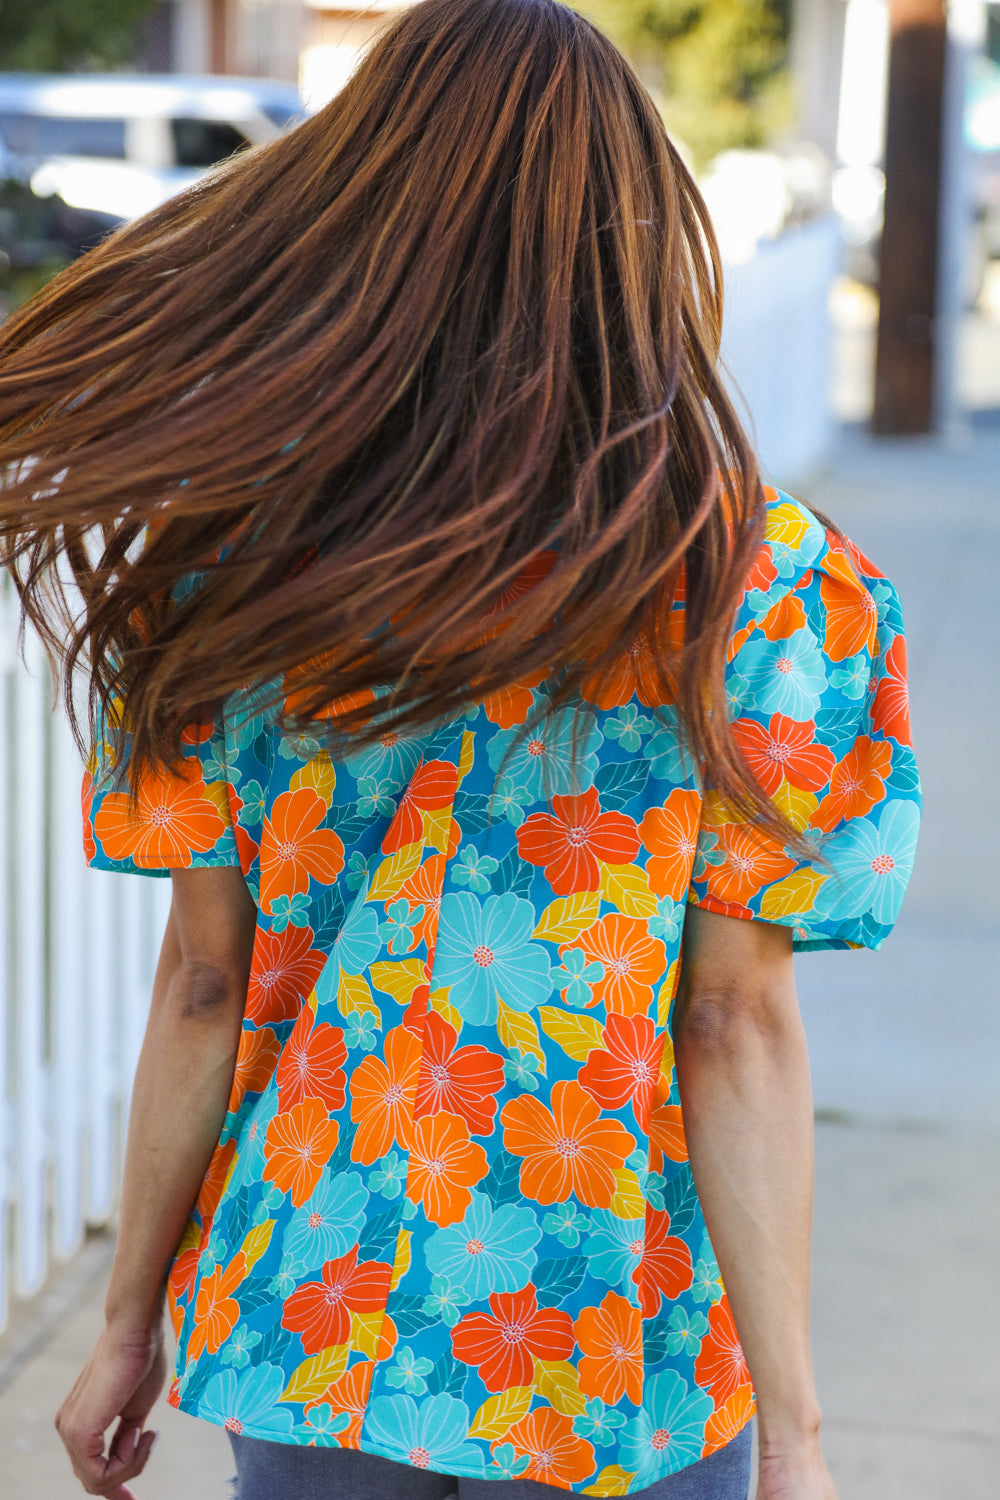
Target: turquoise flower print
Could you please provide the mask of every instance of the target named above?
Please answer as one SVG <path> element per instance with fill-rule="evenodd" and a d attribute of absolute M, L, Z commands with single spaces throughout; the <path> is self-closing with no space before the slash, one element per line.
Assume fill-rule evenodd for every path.
<path fill-rule="evenodd" d="M 444 1278 L 433 1276 L 431 1282 L 431 1292 L 424 1299 L 423 1308 L 431 1317 L 441 1320 L 447 1327 L 453 1327 L 459 1321 L 462 1307 L 466 1305 L 470 1299 L 461 1288 L 455 1286 Z"/>
<path fill-rule="evenodd" d="M 588 1439 L 599 1446 L 609 1446 L 616 1441 L 616 1429 L 622 1426 L 626 1419 L 624 1415 L 607 1407 L 601 1398 L 594 1398 L 586 1401 L 584 1411 L 576 1416 L 573 1421 L 573 1431 L 578 1435 Z"/>
<path fill-rule="evenodd" d="M 683 1307 L 679 1305 L 674 1308 L 668 1321 L 671 1331 L 667 1338 L 667 1352 L 674 1357 L 682 1352 L 696 1359 L 700 1351 L 702 1339 L 709 1329 L 709 1322 L 700 1311 L 689 1315 Z"/>
<path fill-rule="evenodd" d="M 482 1472 L 484 1463 L 482 1449 L 466 1441 L 471 1419 L 466 1403 L 447 1394 L 440 1393 L 425 1398 L 419 1403 L 410 1395 L 378 1396 L 371 1401 L 366 1422 L 366 1435 L 379 1452 L 417 1467 L 449 1473 L 474 1474 Z"/>
<path fill-rule="evenodd" d="M 371 1051 L 378 1041 L 379 1029 L 375 1016 L 369 1012 L 352 1012 L 345 1021 L 344 1032 L 345 1043 L 349 1049 L 359 1049 L 365 1052 Z"/>
<path fill-rule="evenodd" d="M 726 716 L 731 720 L 739 719 L 746 710 L 755 707 L 755 696 L 746 678 L 736 671 L 728 673 L 725 688 Z"/>
<path fill-rule="evenodd" d="M 396 805 L 393 794 L 399 788 L 393 781 L 366 777 L 359 780 L 359 796 L 357 804 L 357 811 L 360 817 L 370 819 L 380 816 L 389 818 L 395 813 Z"/>
<path fill-rule="evenodd" d="M 329 1179 L 322 1178 L 310 1197 L 293 1214 L 285 1231 L 283 1245 L 284 1252 L 302 1260 L 308 1270 L 317 1269 L 327 1261 L 342 1257 L 356 1243 L 364 1220 L 369 1193 L 355 1173 L 344 1173 Z"/>
<path fill-rule="evenodd" d="M 206 783 L 217 781 L 228 782 L 237 788 L 241 778 L 241 769 L 240 765 L 241 753 L 238 746 L 217 739 L 213 744 L 213 750 L 203 759 L 203 772 Z"/>
<path fill-rule="evenodd" d="M 525 786 L 515 783 L 510 777 L 502 776 L 498 781 L 492 799 L 492 807 L 498 816 L 503 815 L 512 826 L 519 827 L 525 819 L 525 808 L 535 800 L 530 792 Z"/>
<path fill-rule="evenodd" d="M 489 897 L 483 904 L 471 893 L 447 893 L 441 903 L 434 972 L 435 984 L 450 989 L 449 1001 L 466 1021 L 479 1025 L 496 1023 L 499 997 L 513 1010 L 528 1012 L 547 999 L 553 989 L 550 959 L 541 944 L 530 941 L 536 919 L 533 904 L 510 893 Z"/>
<path fill-rule="evenodd" d="M 831 673 L 830 684 L 844 692 L 847 697 L 853 700 L 859 700 L 863 698 L 868 688 L 872 669 L 871 659 L 866 653 L 862 652 L 845 661 L 841 667 Z"/>
<path fill-rule="evenodd" d="M 645 752 L 650 762 L 651 776 L 680 785 L 696 782 L 697 777 L 696 767 L 685 746 L 676 710 L 671 708 L 661 708 L 656 717 L 661 726 L 648 742 Z"/>
<path fill-rule="evenodd" d="M 310 900 L 307 893 L 297 893 L 293 895 L 282 894 L 274 898 L 271 905 L 271 931 L 277 934 L 283 932 L 290 925 L 297 927 L 309 926 Z"/>
<path fill-rule="evenodd" d="M 303 732 L 283 735 L 279 738 L 277 748 L 278 754 L 281 758 L 290 760 L 295 759 L 306 763 L 312 760 L 321 753 L 323 747 L 318 738 L 304 730 Z"/>
<path fill-rule="evenodd" d="M 807 528 L 795 545 L 777 540 L 770 540 L 771 555 L 780 577 L 786 579 L 793 577 L 797 571 L 810 567 L 827 545 L 825 530 L 800 505 L 786 505 L 781 508 L 786 511 L 794 509 L 808 523 Z"/>
<path fill-rule="evenodd" d="M 460 1223 L 437 1230 L 428 1241 L 425 1253 L 426 1265 L 432 1274 L 444 1278 L 467 1294 L 472 1301 L 484 1299 L 492 1293 L 516 1291 L 528 1282 L 536 1262 L 535 1247 L 542 1235 L 533 1210 L 525 1206 L 508 1203 L 496 1209 L 484 1194 L 473 1192 L 469 1207 Z"/>
<path fill-rule="evenodd" d="M 238 1374 L 230 1368 L 222 1371 L 210 1379 L 198 1404 L 198 1414 L 203 1418 L 236 1433 L 243 1433 L 259 1438 L 279 1440 L 290 1436 L 293 1425 L 292 1411 L 278 1404 L 286 1382 L 285 1372 L 276 1365 L 266 1363 Z"/>
<path fill-rule="evenodd" d="M 246 1368 L 250 1361 L 250 1352 L 262 1339 L 261 1333 L 249 1330 L 246 1324 L 241 1324 L 236 1327 L 223 1347 L 221 1353 L 221 1359 L 224 1364 L 229 1364 L 238 1369 Z"/>
<path fill-rule="evenodd" d="M 631 1154 L 626 1163 L 636 1173 L 643 1195 L 654 1208 L 660 1211 L 664 1210 L 664 1199 L 665 1179 L 661 1173 L 649 1171 L 647 1152 L 640 1149 Z"/>
<path fill-rule="evenodd" d="M 633 755 L 641 749 L 642 738 L 654 728 L 653 720 L 640 714 L 637 707 L 630 703 L 621 708 L 617 717 L 604 724 L 607 737 L 617 741 L 626 752 Z"/>
<path fill-rule="evenodd" d="M 415 1356 L 410 1346 L 403 1346 L 396 1351 L 395 1358 L 386 1375 L 387 1384 L 401 1388 L 412 1395 L 423 1395 L 427 1389 L 426 1375 L 433 1369 L 433 1363 L 429 1358 Z"/>
<path fill-rule="evenodd" d="M 360 785 L 365 781 L 377 782 L 392 792 L 397 792 L 410 780 L 421 758 L 424 738 L 388 729 L 380 740 L 345 758 L 344 764 Z"/>
<path fill-rule="evenodd" d="M 272 1082 L 271 1086 L 259 1097 L 246 1117 L 240 1122 L 237 1159 L 231 1182 L 232 1191 L 236 1193 L 244 1184 L 261 1181 L 265 1164 L 264 1147 L 267 1128 L 278 1110 L 278 1093 L 276 1085 Z M 233 1119 L 240 1121 L 238 1113 Z"/>
<path fill-rule="evenodd" d="M 499 862 L 494 857 L 480 854 L 471 847 L 467 846 L 459 852 L 459 862 L 451 867 L 450 876 L 455 885 L 468 885 L 471 890 L 481 894 L 486 894 L 490 888 L 489 876 L 496 871 Z"/>
<path fill-rule="evenodd" d="M 398 1198 L 406 1181 L 407 1165 L 394 1150 L 382 1158 L 378 1168 L 370 1174 L 369 1181 L 372 1189 L 388 1199 Z"/>
<path fill-rule="evenodd" d="M 413 927 L 423 919 L 424 907 L 419 905 L 411 912 L 409 902 L 404 899 L 400 899 L 388 904 L 386 908 L 386 921 L 379 925 L 379 934 L 383 942 L 387 943 L 390 954 L 397 955 L 407 953 L 415 944 Z"/>
<path fill-rule="evenodd" d="M 643 1219 L 623 1220 L 609 1210 L 597 1210 L 591 1215 L 590 1231 L 584 1251 L 591 1272 L 638 1306 L 638 1290 L 632 1278 L 640 1262 L 644 1244 L 645 1225 Z"/>
<path fill-rule="evenodd" d="M 819 642 L 808 628 L 802 627 L 785 640 L 770 641 L 758 632 L 742 647 L 736 658 L 738 669 L 750 684 L 756 698 L 756 708 L 766 714 L 779 713 L 798 722 L 811 721 L 820 708 L 823 692 L 827 685 L 823 654 Z"/>
<path fill-rule="evenodd" d="M 227 734 L 240 750 L 247 750 L 265 729 L 269 730 L 276 721 L 279 706 L 276 699 L 280 699 L 280 690 L 277 682 L 271 681 L 232 696 L 227 702 L 225 713 Z"/>
<path fill-rule="evenodd" d="M 816 896 L 814 912 L 820 917 L 846 919 L 871 913 L 875 922 L 891 925 L 896 919 L 913 865 L 920 817 L 918 804 L 907 800 L 890 800 L 883 804 L 877 825 L 870 819 L 856 819 L 824 847 L 823 853 L 832 870 Z"/>
<path fill-rule="evenodd" d="M 546 1214 L 543 1220 L 543 1228 L 546 1233 L 554 1235 L 563 1244 L 569 1248 L 575 1248 L 580 1242 L 581 1234 L 586 1233 L 589 1223 L 588 1218 L 572 1203 L 559 1204 L 553 1211 Z"/>
<path fill-rule="evenodd" d="M 537 1057 L 533 1054 L 524 1054 L 512 1049 L 504 1063 L 504 1074 L 508 1081 L 515 1083 L 523 1090 L 534 1092 L 538 1089 L 537 1071 L 539 1066 Z"/>
<path fill-rule="evenodd" d="M 330 1447 L 339 1446 L 338 1435 L 349 1427 L 351 1419 L 350 1413 L 345 1412 L 335 1413 L 330 1403 L 322 1403 L 309 1409 L 306 1422 L 295 1429 L 296 1437 L 301 1437 L 304 1443 L 317 1447 Z"/>
<path fill-rule="evenodd" d="M 699 1257 L 694 1266 L 691 1293 L 694 1301 L 699 1304 L 706 1302 L 711 1306 L 720 1300 L 724 1293 L 724 1289 L 719 1268 L 710 1241 L 706 1235 L 702 1242 L 699 1253 Z"/>
<path fill-rule="evenodd" d="M 366 885 L 369 877 L 369 860 L 360 850 L 356 850 L 351 854 L 348 864 L 348 872 L 346 876 L 346 883 L 349 889 L 356 890 Z"/>
<path fill-rule="evenodd" d="M 719 845 L 717 835 L 711 828 L 702 828 L 699 833 L 696 853 L 691 877 L 695 881 L 704 879 L 709 866 L 716 866 L 726 863 L 726 852 Z"/>
<path fill-rule="evenodd" d="M 669 897 L 663 897 L 658 900 L 656 913 L 648 919 L 648 930 L 651 936 L 659 937 L 670 943 L 675 942 L 679 936 L 684 921 L 686 902 L 676 902 Z"/>
<path fill-rule="evenodd" d="M 635 1485 L 639 1490 L 701 1458 L 705 1427 L 714 1409 L 711 1394 L 699 1388 L 691 1389 L 675 1370 L 667 1370 L 646 1381 L 643 1394 L 643 1410 L 628 1422 L 621 1435 L 619 1446 L 622 1466 L 634 1475 Z"/>
<path fill-rule="evenodd" d="M 303 1263 L 298 1259 L 285 1255 L 282 1259 L 278 1271 L 271 1280 L 269 1289 L 275 1298 L 282 1301 L 289 1297 L 297 1288 L 308 1273 Z"/>
<path fill-rule="evenodd" d="M 604 738 L 592 713 L 564 708 L 548 715 L 532 730 L 526 733 L 523 724 L 498 732 L 488 741 L 487 756 L 491 768 L 527 790 L 533 802 L 557 794 L 577 794 L 592 783 L 598 765 L 597 752 Z"/>
<path fill-rule="evenodd" d="M 244 805 L 239 814 L 239 823 L 246 828 L 254 828 L 263 824 L 268 804 L 266 795 L 259 781 L 253 780 L 243 785 L 240 791 L 240 797 Z"/>
<path fill-rule="evenodd" d="M 382 948 L 379 918 L 375 909 L 364 904 L 364 890 L 355 899 L 332 945 L 328 959 L 315 987 L 319 1007 L 328 1004 L 337 994 L 341 972 L 359 975 L 377 958 Z"/>
<path fill-rule="evenodd" d="M 589 962 L 582 949 L 569 949 L 563 954 L 561 966 L 553 971 L 554 984 L 566 1004 L 581 1009 L 590 1005 L 593 1000 L 593 986 L 605 977 L 604 965 L 599 962 Z"/>
<path fill-rule="evenodd" d="M 508 1480 L 518 1478 L 524 1473 L 531 1463 L 531 1454 L 527 1453 L 519 1455 L 511 1443 L 503 1443 L 494 1448 L 492 1454 L 493 1461 L 488 1471 L 488 1477 Z"/>

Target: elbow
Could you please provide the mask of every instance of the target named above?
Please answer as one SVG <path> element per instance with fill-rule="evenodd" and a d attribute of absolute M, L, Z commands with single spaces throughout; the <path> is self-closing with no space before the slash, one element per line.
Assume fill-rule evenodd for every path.
<path fill-rule="evenodd" d="M 677 1050 L 722 1059 L 759 1047 L 776 1048 L 801 1036 L 801 1019 L 793 983 L 754 984 L 736 979 L 708 987 L 682 988 L 678 996 L 674 1022 L 674 1040 Z"/>
<path fill-rule="evenodd" d="M 180 1022 L 201 1025 L 208 1023 L 231 1024 L 238 1018 L 242 1022 L 246 999 L 246 976 L 224 966 L 202 960 L 185 960 L 173 975 L 168 992 L 168 1003 L 175 1018 Z"/>

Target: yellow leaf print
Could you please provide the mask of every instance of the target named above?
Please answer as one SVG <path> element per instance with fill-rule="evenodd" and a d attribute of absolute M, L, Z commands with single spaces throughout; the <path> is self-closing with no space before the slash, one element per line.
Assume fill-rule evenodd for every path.
<path fill-rule="evenodd" d="M 331 806 L 336 785 L 336 772 L 328 752 L 323 751 L 294 773 L 290 781 L 290 790 L 294 791 L 304 787 L 315 791 L 329 808 Z"/>
<path fill-rule="evenodd" d="M 431 993 L 429 999 L 429 1007 L 451 1024 L 457 1035 L 461 1034 L 463 1023 L 461 1015 L 455 1007 L 451 1005 L 448 999 L 450 992 L 450 987 L 445 987 Z"/>
<path fill-rule="evenodd" d="M 668 1024 L 670 1007 L 675 994 L 679 977 L 680 963 L 679 959 L 675 959 L 670 966 L 659 990 L 657 1020 L 658 1027 L 665 1028 Z M 671 1046 L 671 1067 L 673 1058 Z"/>
<path fill-rule="evenodd" d="M 350 1314 L 351 1333 L 348 1347 L 375 1361 L 381 1361 L 389 1357 L 396 1345 L 397 1333 L 393 1320 L 381 1311 L 362 1313 L 352 1310 Z"/>
<path fill-rule="evenodd" d="M 634 1475 L 620 1466 L 612 1464 L 602 1469 L 595 1481 L 581 1492 L 587 1495 L 605 1497 L 627 1495 Z"/>
<path fill-rule="evenodd" d="M 818 806 L 818 798 L 814 793 L 798 789 L 785 779 L 772 798 L 774 804 L 798 832 L 802 832 L 810 823 L 812 815 Z"/>
<path fill-rule="evenodd" d="M 408 1005 L 415 990 L 426 981 L 425 963 L 420 959 L 406 959 L 398 961 L 383 961 L 372 963 L 369 971 L 373 984 L 380 990 L 390 995 L 404 1006 Z"/>
<path fill-rule="evenodd" d="M 565 1415 L 571 1417 L 583 1413 L 587 1400 L 580 1389 L 578 1371 L 571 1363 L 564 1361 L 547 1361 L 535 1360 L 535 1388 L 538 1394 L 548 1400 L 555 1409 Z"/>
<path fill-rule="evenodd" d="M 636 1173 L 626 1168 L 615 1172 L 616 1191 L 611 1200 L 611 1210 L 618 1218 L 629 1220 L 644 1219 L 646 1206 Z"/>
<path fill-rule="evenodd" d="M 308 1358 L 296 1367 L 280 1397 L 281 1401 L 306 1402 L 322 1396 L 331 1383 L 339 1379 L 346 1372 L 349 1355 L 349 1345 L 345 1344 L 327 1348 Z"/>
<path fill-rule="evenodd" d="M 600 892 L 580 892 L 554 901 L 545 908 L 532 935 L 534 939 L 542 939 L 560 943 L 571 942 L 597 921 L 600 910 Z"/>
<path fill-rule="evenodd" d="M 631 918 L 646 919 L 656 914 L 658 906 L 657 899 L 650 889 L 648 878 L 644 870 L 635 865 L 616 866 L 601 865 L 600 897 L 611 904 L 622 914 Z"/>
<path fill-rule="evenodd" d="M 797 506 L 782 504 L 768 509 L 765 537 L 768 542 L 777 542 L 793 549 L 797 548 L 810 529 L 812 524 Z"/>
<path fill-rule="evenodd" d="M 446 807 L 442 809 L 431 810 L 421 809 L 421 817 L 424 834 L 424 845 L 432 847 L 439 852 L 446 852 L 448 848 L 452 821 L 452 807 Z"/>
<path fill-rule="evenodd" d="M 501 999 L 498 1003 L 498 1015 L 497 1028 L 502 1045 L 511 1050 L 515 1050 L 524 1055 L 532 1055 L 538 1060 L 539 1071 L 542 1076 L 546 1075 L 545 1058 L 541 1045 L 537 1027 L 531 1016 L 511 1009 Z"/>
<path fill-rule="evenodd" d="M 412 844 L 404 846 L 379 864 L 367 895 L 367 901 L 388 901 L 394 899 L 399 893 L 403 885 L 414 873 L 420 864 L 424 846 L 422 840 Z"/>
<path fill-rule="evenodd" d="M 473 730 L 466 730 L 463 735 L 460 755 L 458 765 L 458 784 L 460 785 L 474 764 L 475 736 Z"/>
<path fill-rule="evenodd" d="M 410 1267 L 411 1261 L 410 1243 L 412 1238 L 411 1231 L 402 1228 L 398 1236 L 390 1283 L 390 1290 L 394 1291 Z"/>
<path fill-rule="evenodd" d="M 761 916 L 768 920 L 776 921 L 789 916 L 803 914 L 811 910 L 815 903 L 817 892 L 827 877 L 823 872 L 812 869 L 804 869 L 793 873 L 766 891 L 761 899 Z"/>
<path fill-rule="evenodd" d="M 207 784 L 205 790 L 206 797 L 216 808 L 228 828 L 232 824 L 232 819 L 227 782 L 221 781 L 214 781 Z"/>
<path fill-rule="evenodd" d="M 519 1421 L 527 1414 L 534 1392 L 534 1386 L 510 1387 L 486 1400 L 477 1411 L 469 1429 L 469 1437 L 492 1442 L 501 1439 L 515 1423 Z"/>
<path fill-rule="evenodd" d="M 557 1007 L 542 1006 L 538 1012 L 542 1030 L 574 1061 L 585 1062 L 591 1052 L 603 1045 L 604 1031 L 600 1023 L 593 1017 L 569 1013 Z"/>
<path fill-rule="evenodd" d="M 250 1229 L 245 1237 L 241 1247 L 242 1252 L 246 1260 L 247 1273 L 266 1251 L 274 1228 L 274 1220 L 268 1219 Z"/>
<path fill-rule="evenodd" d="M 375 1016 L 377 1025 L 381 1027 L 381 1012 L 374 1000 L 369 986 L 365 978 L 341 972 L 338 990 L 338 1004 L 344 1013 L 370 1013 Z"/>

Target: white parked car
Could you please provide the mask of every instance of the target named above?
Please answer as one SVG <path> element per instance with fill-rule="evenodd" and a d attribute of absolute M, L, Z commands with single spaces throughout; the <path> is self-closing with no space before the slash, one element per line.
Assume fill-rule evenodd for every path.
<path fill-rule="evenodd" d="M 25 179 L 40 196 L 57 195 L 74 208 L 126 221 L 151 210 L 238 150 L 269 141 L 295 123 L 305 112 L 296 87 L 269 80 L 165 75 L 41 75 L 0 73 L 0 175 Z"/>

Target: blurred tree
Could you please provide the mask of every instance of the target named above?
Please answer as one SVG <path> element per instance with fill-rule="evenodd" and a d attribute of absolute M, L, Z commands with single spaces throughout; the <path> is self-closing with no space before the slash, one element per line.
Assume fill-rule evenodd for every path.
<path fill-rule="evenodd" d="M 762 146 L 792 120 L 791 96 L 785 69 L 793 0 L 571 0 L 575 7 L 595 20 L 633 59 L 661 107 L 669 129 L 685 144 L 699 167 L 724 148 Z"/>
<path fill-rule="evenodd" d="M 155 8 L 157 0 L 0 0 L 0 65 L 5 69 L 21 69 L 31 71 L 60 71 L 87 65 L 112 65 L 127 62 L 134 55 L 137 23 Z"/>

